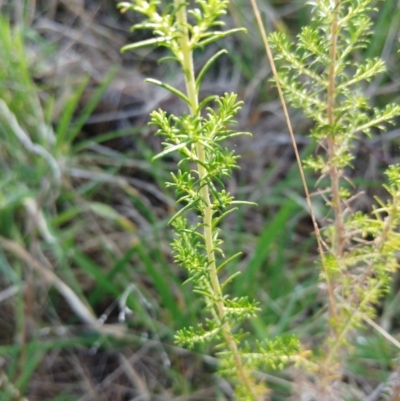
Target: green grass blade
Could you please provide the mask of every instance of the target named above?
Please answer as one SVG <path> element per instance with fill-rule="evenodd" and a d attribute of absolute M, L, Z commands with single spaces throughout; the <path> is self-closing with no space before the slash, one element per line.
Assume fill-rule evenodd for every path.
<path fill-rule="evenodd" d="M 286 223 L 290 217 L 299 206 L 292 200 L 288 199 L 282 206 L 271 223 L 264 226 L 254 254 L 247 267 L 239 279 L 235 280 L 235 294 L 241 296 L 250 294 L 254 294 L 255 289 L 258 287 L 257 275 L 263 266 L 267 258 L 270 251 L 270 247 L 273 243 L 276 237 L 278 236 L 286 230 Z"/>
<path fill-rule="evenodd" d="M 100 101 L 108 87 L 118 71 L 119 67 L 118 66 L 111 69 L 107 74 L 100 86 L 96 88 L 95 92 L 85 106 L 82 112 L 73 124 L 68 133 L 67 138 L 67 143 L 71 144 L 79 133 L 86 122 Z"/>
<path fill-rule="evenodd" d="M 128 267 L 131 259 L 136 252 L 135 246 L 130 249 L 118 260 L 116 262 L 112 268 L 104 277 L 107 282 L 112 283 L 116 278 L 120 272 L 126 270 Z M 93 305 L 100 301 L 104 296 L 103 289 L 99 285 L 94 291 L 88 298 L 91 305 Z"/>
<path fill-rule="evenodd" d="M 31 378 L 35 370 L 42 360 L 44 356 L 44 352 L 39 350 L 34 347 L 35 341 L 30 343 L 33 344 L 32 348 L 28 350 L 28 354 L 24 359 L 24 363 L 22 369 L 22 371 L 18 377 L 15 382 L 15 387 L 18 388 L 21 394 L 25 394 L 27 385 L 28 385 Z M 21 351 L 24 352 L 24 350 Z"/>
<path fill-rule="evenodd" d="M 84 271 L 94 278 L 96 281 L 98 290 L 101 290 L 103 297 L 107 294 L 117 297 L 121 295 L 122 291 L 116 287 L 116 286 L 112 281 L 107 278 L 105 274 L 101 271 L 101 267 L 94 262 L 87 256 L 81 252 L 76 249 L 73 258 L 74 262 Z"/>
<path fill-rule="evenodd" d="M 87 86 L 87 85 L 91 77 L 87 76 L 83 80 L 70 97 L 66 104 L 63 112 L 61 115 L 57 126 L 56 133 L 57 144 L 58 148 L 62 148 L 67 143 L 69 134 L 68 133 L 74 114 L 78 106 L 79 100 L 81 99 L 83 92 Z"/>
<path fill-rule="evenodd" d="M 171 315 L 173 322 L 180 322 L 184 321 L 184 317 L 183 312 L 179 309 L 176 301 L 173 296 L 169 282 L 170 281 L 168 276 L 165 276 L 164 271 L 158 268 L 145 250 L 150 248 L 147 248 L 141 243 L 136 246 L 138 254 L 146 269 L 146 271 L 152 279 L 153 283 L 159 294 L 161 299 L 161 303 L 164 305 Z"/>

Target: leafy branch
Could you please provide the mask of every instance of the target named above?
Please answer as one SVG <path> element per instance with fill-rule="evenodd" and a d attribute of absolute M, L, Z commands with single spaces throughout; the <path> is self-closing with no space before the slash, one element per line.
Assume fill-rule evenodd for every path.
<path fill-rule="evenodd" d="M 314 123 L 311 135 L 318 148 L 324 151 L 304 161 L 304 165 L 330 180 L 330 187 L 324 190 L 324 198 L 331 210 L 330 217 L 323 228 L 325 250 L 321 255 L 324 272 L 321 277 L 326 282 L 332 302 L 328 315 L 329 337 L 324 346 L 325 354 L 321 366 L 323 399 L 330 400 L 330 384 L 343 374 L 344 352 L 350 349 L 352 334 L 364 318 L 374 317 L 374 305 L 387 290 L 392 273 L 397 266 L 394 244 L 398 245 L 399 215 L 398 217 L 400 170 L 397 165 L 388 168 L 389 183 L 386 187 L 390 200 L 385 202 L 379 201 L 380 206 L 369 215 L 353 211 L 351 205 L 354 193 L 344 184 L 354 159 L 354 145 L 362 133 L 369 136 L 373 130 L 382 130 L 400 114 L 400 105 L 389 104 L 382 110 L 371 107 L 363 91 L 363 84 L 385 70 L 383 61 L 377 58 L 366 60 L 357 66 L 353 57 L 355 52 L 367 46 L 372 24 L 369 15 L 373 11 L 372 0 L 315 0 L 313 4 L 313 18 L 310 25 L 302 29 L 295 47 L 282 33 L 272 33 L 270 40 L 280 67 L 277 80 L 290 104 L 294 107 L 301 108 Z"/>
<path fill-rule="evenodd" d="M 158 128 L 157 135 L 164 137 L 164 149 L 156 158 L 175 152 L 181 154 L 178 173 L 172 173 L 172 181 L 165 185 L 174 188 L 178 202 L 184 206 L 169 220 L 175 231 L 176 237 L 172 244 L 175 262 L 188 271 L 188 282 L 192 282 L 194 292 L 202 296 L 208 313 L 208 318 L 196 328 L 190 327 L 176 333 L 176 343 L 192 347 L 197 343 L 216 341 L 219 349 L 224 350 L 219 353 L 221 358 L 220 371 L 228 376 L 236 385 L 236 395 L 239 400 L 248 401 L 260 400 L 266 388 L 258 383 L 253 373 L 263 360 L 264 365 L 275 366 L 288 361 L 287 356 L 298 349 L 298 341 L 292 337 L 289 345 L 278 340 L 268 345 L 257 344 L 254 352 L 246 345 L 242 350 L 241 343 L 243 335 L 237 327 L 243 320 L 255 315 L 259 309 L 257 303 L 244 297 L 232 298 L 226 292 L 227 286 L 239 273 L 233 274 L 221 283 L 219 273 L 241 253 L 225 258 L 219 225 L 224 218 L 235 210 L 238 203 L 225 189 L 224 180 L 228 179 L 237 165 L 238 155 L 221 144 L 226 140 L 241 135 L 251 135 L 244 132 L 237 132 L 230 128 L 235 124 L 235 118 L 242 105 L 235 94 L 214 95 L 199 102 L 199 92 L 201 83 L 210 67 L 226 50 L 220 51 L 209 59 L 196 77 L 193 62 L 193 51 L 231 34 L 242 31 L 242 29 L 221 30 L 225 26 L 219 18 L 226 13 L 228 0 L 196 0 L 194 8 L 188 9 L 188 5 L 182 0 L 176 0 L 162 12 L 158 11 L 161 2 L 156 0 L 137 0 L 132 3 L 125 2 L 118 4 L 122 11 L 132 10 L 143 15 L 146 19 L 132 29 L 151 29 L 155 38 L 125 46 L 122 51 L 131 50 L 150 45 L 167 47 L 173 56 L 165 58 L 179 63 L 185 79 L 185 93 L 165 83 L 152 79 L 146 81 L 164 88 L 182 100 L 188 107 L 190 113 L 179 116 L 169 115 L 161 110 L 152 112 L 150 124 Z M 279 359 L 281 354 L 287 357 Z"/>

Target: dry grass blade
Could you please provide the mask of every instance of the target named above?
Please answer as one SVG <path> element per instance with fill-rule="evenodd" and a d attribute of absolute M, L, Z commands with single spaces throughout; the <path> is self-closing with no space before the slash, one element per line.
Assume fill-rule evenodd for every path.
<path fill-rule="evenodd" d="M 327 270 L 323 247 L 323 241 L 314 211 L 309 190 L 307 185 L 305 176 L 292 125 L 280 83 L 279 78 L 275 64 L 266 33 L 261 17 L 260 12 L 256 0 L 251 0 L 252 7 L 259 27 L 265 48 L 271 67 L 284 113 L 286 123 L 288 128 L 301 177 L 301 179 L 304 189 L 317 241 L 322 265 L 325 275 L 329 299 L 329 305 L 332 317 L 336 315 L 336 310 L 334 294 Z"/>
<path fill-rule="evenodd" d="M 99 325 L 93 313 L 78 297 L 68 285 L 67 285 L 51 271 L 47 269 L 30 254 L 20 245 L 3 237 L 0 237 L 0 246 L 7 251 L 11 252 L 15 256 L 26 263 L 27 265 L 32 267 L 48 282 L 56 287 L 58 291 L 62 294 L 70 306 L 83 322 L 95 328 Z"/>
<path fill-rule="evenodd" d="M 384 337 L 390 342 L 398 348 L 400 349 L 400 342 L 397 340 L 390 334 L 380 326 L 367 316 L 363 315 L 362 318 L 366 322 Z"/>
<path fill-rule="evenodd" d="M 146 383 L 134 367 L 132 363 L 122 354 L 120 354 L 119 357 L 121 364 L 124 368 L 126 376 L 137 389 L 139 393 L 137 397 L 140 397 L 141 400 L 146 401 L 151 399 L 151 393 L 146 384 Z"/>
<path fill-rule="evenodd" d="M 10 127 L 21 143 L 27 150 L 37 155 L 42 157 L 46 160 L 50 167 L 53 173 L 53 175 L 57 183 L 59 183 L 61 179 L 61 172 L 57 162 L 49 152 L 41 146 L 37 144 L 32 142 L 30 138 L 20 126 L 14 114 L 10 110 L 7 105 L 4 101 L 0 99 L 0 117 L 8 123 Z"/>
<path fill-rule="evenodd" d="M 37 271 L 45 280 L 56 288 L 68 303 L 71 308 L 82 321 L 97 331 L 105 334 L 122 335 L 125 327 L 120 325 L 101 325 L 98 321 L 94 314 L 79 298 L 72 289 L 59 278 L 51 271 L 46 268 L 30 254 L 20 245 L 15 242 L 0 236 L 0 246 L 4 249 L 20 259 Z"/>

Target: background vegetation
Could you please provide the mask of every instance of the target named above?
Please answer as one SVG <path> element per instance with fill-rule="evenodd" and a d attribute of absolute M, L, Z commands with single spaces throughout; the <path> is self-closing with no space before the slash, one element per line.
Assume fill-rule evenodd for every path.
<path fill-rule="evenodd" d="M 178 86 L 182 77 L 167 64 L 156 63 L 164 52 L 144 50 L 121 55 L 119 50 L 124 44 L 144 38 L 148 33 L 129 35 L 129 28 L 136 20 L 135 14 L 120 15 L 111 1 L 42 1 L 17 0 L 1 3 L 0 36 L 0 373 L 0 400 L 229 400 L 232 390 L 227 382 L 215 378 L 215 360 L 206 347 L 189 351 L 173 346 L 173 336 L 177 329 L 195 324 L 201 306 L 187 286 L 181 286 L 186 274 L 173 265 L 169 245 L 171 234 L 166 224 L 175 209 L 172 193 L 165 190 L 163 184 L 176 164 L 174 159 L 150 161 L 161 149 L 160 140 L 147 125 L 149 112 L 158 107 L 178 113 L 182 105 L 167 92 L 144 83 L 144 76 L 159 77 Z M 245 26 L 249 31 L 223 40 L 230 54 L 222 57 L 205 82 L 203 95 L 233 91 L 246 103 L 239 117 L 240 130 L 253 132 L 253 138 L 242 138 L 232 142 L 242 157 L 229 189 L 237 198 L 259 203 L 257 208 L 243 208 L 223 224 L 228 254 L 240 249 L 245 252 L 244 259 L 229 268 L 243 270 L 240 280 L 235 281 L 234 296 L 246 295 L 261 301 L 262 311 L 249 329 L 257 339 L 284 334 L 297 334 L 306 350 L 324 336 L 322 300 L 319 295 L 316 245 L 295 160 L 277 96 L 269 81 L 271 74 L 248 1 L 231 1 L 227 27 Z M 400 388 L 396 345 L 372 327 L 361 331 L 343 382 L 349 400 L 397 400 Z M 359 53 L 359 58 L 382 56 L 388 69 L 365 88 L 374 106 L 399 101 L 400 77 L 398 47 L 400 8 L 395 0 L 385 0 L 374 17 L 376 30 L 366 50 Z M 365 190 L 358 200 L 360 210 L 368 210 L 374 195 L 386 196 L 381 188 L 383 168 L 398 161 L 399 129 L 394 128 L 383 135 L 361 142 L 354 151 L 357 155 L 352 180 Z M 309 20 L 309 9 L 301 2 L 264 0 L 259 3 L 269 30 L 276 29 L 295 36 Z M 378 325 L 395 338 L 399 331 L 399 281 L 396 277 L 391 291 L 377 308 Z M 272 400 L 288 400 L 293 386 L 304 380 L 298 371 L 288 369 L 283 372 L 259 372 L 273 390 Z M 306 134 L 311 123 L 292 110 L 298 145 L 304 157 L 312 151 Z M 323 201 L 315 198 L 318 219 L 324 217 L 326 209 Z M 218 47 L 197 56 L 199 64 L 216 51 Z M 295 399 L 308 399 L 306 390 Z M 316 177 L 308 176 L 311 189 Z"/>

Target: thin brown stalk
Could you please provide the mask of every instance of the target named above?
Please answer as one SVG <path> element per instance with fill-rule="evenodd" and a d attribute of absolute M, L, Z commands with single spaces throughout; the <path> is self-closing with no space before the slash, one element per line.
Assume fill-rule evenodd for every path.
<path fill-rule="evenodd" d="M 286 104 L 271 49 L 270 48 L 267 36 L 256 0 L 251 0 L 252 7 L 259 27 L 267 55 L 276 84 L 279 96 L 282 106 L 286 122 L 295 154 L 308 206 L 317 241 L 318 249 L 326 282 L 329 301 L 329 309 L 331 317 L 336 317 L 337 313 L 333 287 L 327 269 L 323 246 L 323 241 L 313 208 L 310 193 L 308 188 L 300 155 L 298 149 L 288 110 Z"/>

